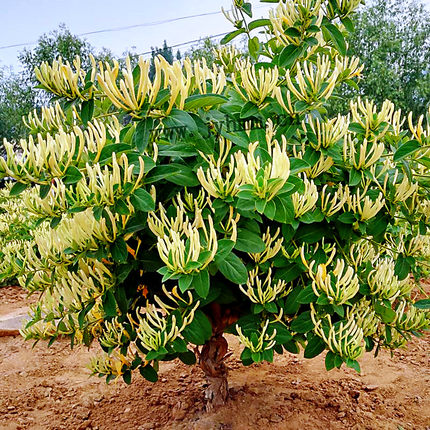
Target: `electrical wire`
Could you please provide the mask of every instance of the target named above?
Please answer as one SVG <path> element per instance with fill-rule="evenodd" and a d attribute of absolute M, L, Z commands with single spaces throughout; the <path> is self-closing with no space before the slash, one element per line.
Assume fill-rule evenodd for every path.
<path fill-rule="evenodd" d="M 169 19 L 151 22 L 120 27 L 111 28 L 81 33 L 75 36 L 84 36 L 112 32 L 116 32 L 123 31 L 131 29 L 144 27 L 155 26 L 193 18 L 215 15 L 223 13 L 220 11 L 214 11 L 208 12 Z M 37 44 L 39 42 L 29 42 L 13 44 L 2 46 L 0 46 L 0 50 L 25 46 Z M 254 9 L 259 9 L 267 6 L 256 6 Z M 186 43 L 193 43 L 193 41 L 189 41 L 191 42 Z M 182 44 L 178 44 L 179 47 Z M 176 45 L 171 47 L 177 47 Z"/>

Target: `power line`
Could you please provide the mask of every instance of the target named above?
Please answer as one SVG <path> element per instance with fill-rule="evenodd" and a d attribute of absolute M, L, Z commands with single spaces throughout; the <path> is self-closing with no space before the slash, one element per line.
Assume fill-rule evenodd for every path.
<path fill-rule="evenodd" d="M 115 32 L 144 27 L 155 26 L 178 21 L 194 18 L 206 16 L 215 15 L 222 13 L 221 11 L 215 11 L 213 12 L 209 12 L 198 14 L 180 17 L 169 19 L 151 22 L 120 27 L 98 30 L 77 34 L 77 36 L 84 36 L 111 32 Z M 31 45 L 38 43 L 39 42 L 26 42 L 22 43 L 0 46 L 0 50 Z"/>
<path fill-rule="evenodd" d="M 199 14 L 191 15 L 169 19 L 138 24 L 131 25 L 129 26 L 117 27 L 81 33 L 76 36 L 84 36 L 112 32 L 117 32 L 137 28 L 161 25 L 164 24 L 183 20 L 200 17 L 207 16 L 216 15 L 222 13 L 222 11 L 213 11 Z M 6 49 L 26 46 L 36 44 L 39 42 L 35 42 L 29 42 L 13 44 L 2 46 L 0 46 L 0 50 Z M 267 6 L 256 6 L 254 9 L 259 9 Z"/>
<path fill-rule="evenodd" d="M 215 12 L 210 12 L 192 15 L 164 20 L 145 23 L 141 24 L 137 24 L 128 26 L 112 28 L 113 29 L 98 30 L 79 34 L 78 36 L 82 36 L 102 33 L 109 32 L 114 32 L 143 27 L 154 26 L 173 22 L 187 19 L 206 16 L 215 15 L 221 13 L 221 11 L 213 11 Z"/>

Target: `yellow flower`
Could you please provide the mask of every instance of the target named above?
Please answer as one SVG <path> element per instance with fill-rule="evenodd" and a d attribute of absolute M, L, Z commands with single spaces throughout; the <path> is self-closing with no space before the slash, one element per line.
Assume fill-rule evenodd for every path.
<path fill-rule="evenodd" d="M 208 156 L 201 152 L 200 154 L 210 166 L 205 170 L 201 166 L 197 172 L 197 176 L 202 186 L 212 197 L 224 199 L 235 195 L 239 192 L 239 188 L 241 184 L 241 179 L 235 166 L 235 159 L 233 155 L 230 156 L 230 161 L 226 167 L 225 164 L 231 148 L 231 142 L 221 137 L 219 139 L 220 147 L 219 156 L 215 161 L 215 157 L 211 154 Z"/>
<path fill-rule="evenodd" d="M 283 237 L 279 237 L 280 233 L 280 229 L 278 228 L 273 236 L 271 234 L 269 226 L 266 231 L 263 235 L 262 239 L 265 244 L 265 250 L 260 253 L 247 253 L 253 260 L 255 262 L 261 265 L 265 262 L 276 256 L 279 251 L 281 250 L 283 241 Z"/>
<path fill-rule="evenodd" d="M 342 358 L 354 360 L 358 359 L 364 352 L 364 338 L 363 329 L 359 327 L 353 317 L 350 317 L 346 322 L 342 321 L 333 325 L 330 314 L 323 318 L 317 318 L 315 310 L 312 304 L 311 305 L 312 310 L 310 314 L 315 325 L 315 333 L 322 338 L 332 352 L 341 356 Z M 323 327 L 323 321 L 327 321 L 329 328 L 328 333 Z"/>
<path fill-rule="evenodd" d="M 364 128 L 366 138 L 370 135 L 371 131 L 374 135 L 374 139 L 381 139 L 384 134 L 388 131 L 390 123 L 392 123 L 395 110 L 394 104 L 388 100 L 384 101 L 379 112 L 378 113 L 376 105 L 373 101 L 365 100 L 364 103 L 359 96 L 357 101 L 352 101 L 350 105 L 352 117 L 352 121 L 358 123 Z M 381 131 L 380 127 L 382 123 L 388 123 Z"/>
<path fill-rule="evenodd" d="M 135 88 L 133 73 L 130 58 L 126 57 L 126 68 L 122 70 L 122 79 L 120 79 L 119 84 L 116 82 L 119 72 L 119 64 L 115 59 L 113 69 L 107 62 L 104 68 L 102 64 L 100 66 L 101 71 L 97 76 L 98 83 L 103 91 L 115 106 L 126 111 L 136 112 L 140 111 L 146 99 L 148 94 L 153 89 L 153 85 L 150 80 L 148 75 L 151 62 L 143 60 L 143 57 L 139 57 L 138 65 L 140 74 L 138 83 Z"/>
<path fill-rule="evenodd" d="M 327 264 L 319 264 L 317 268 L 317 273 L 313 273 L 314 262 L 313 260 L 309 266 L 309 274 L 312 279 L 312 287 L 315 294 L 319 297 L 324 292 L 332 304 L 341 305 L 347 302 L 355 296 L 359 290 L 359 280 L 353 268 L 345 264 L 345 261 L 341 259 L 337 259 L 335 268 L 327 274 Z"/>
<path fill-rule="evenodd" d="M 310 181 L 304 176 L 304 182 L 305 188 L 304 192 L 296 192 L 291 196 L 294 207 L 295 217 L 299 218 L 306 213 L 314 209 L 318 200 L 318 192 L 317 188 L 315 184 L 312 180 Z"/>
<path fill-rule="evenodd" d="M 321 123 L 318 118 L 313 119 L 312 115 L 307 115 L 307 122 L 303 121 L 302 123 L 302 127 L 305 133 L 310 129 L 316 137 L 316 140 L 309 138 L 309 143 L 315 150 L 319 150 L 322 148 L 329 148 L 344 138 L 348 131 L 349 123 L 349 116 L 345 117 L 340 115 L 336 118 L 331 119 Z"/>
<path fill-rule="evenodd" d="M 275 301 L 279 298 L 284 296 L 291 291 L 292 287 L 287 290 L 287 284 L 284 280 L 279 280 L 276 282 L 272 280 L 272 270 L 270 267 L 268 272 L 265 276 L 265 280 L 263 281 L 258 274 L 258 267 L 248 273 L 247 289 L 241 285 L 239 287 L 244 294 L 254 303 L 264 304 Z"/>
<path fill-rule="evenodd" d="M 200 209 L 196 208 L 194 223 L 191 223 L 186 215 L 183 206 L 178 206 L 176 218 L 169 219 L 164 208 L 160 205 L 160 218 L 156 216 L 154 212 L 150 213 L 148 217 L 148 226 L 157 237 L 157 247 L 160 257 L 170 271 L 174 273 L 178 273 L 187 274 L 200 271 L 207 267 L 213 260 L 218 248 L 218 244 L 216 232 L 213 225 L 212 217 L 208 215 L 208 229 L 202 218 Z M 199 258 L 204 251 L 209 251 L 204 261 L 199 261 Z M 203 245 L 200 238 L 200 230 L 203 234 L 207 244 Z M 199 263 L 196 268 L 197 261 Z"/>
<path fill-rule="evenodd" d="M 287 70 L 285 77 L 288 89 L 295 97 L 299 101 L 303 101 L 309 104 L 318 103 L 322 102 L 322 99 L 329 99 L 334 90 L 337 82 L 338 77 L 341 70 L 339 64 L 335 65 L 334 70 L 332 70 L 332 62 L 328 56 L 322 56 L 318 54 L 316 60 L 316 65 L 309 61 L 305 61 L 297 64 L 297 72 L 293 78 L 291 70 Z"/>
<path fill-rule="evenodd" d="M 246 101 L 250 101 L 258 106 L 263 105 L 267 97 L 270 96 L 277 85 L 278 81 L 279 73 L 276 66 L 269 69 L 260 68 L 257 72 L 254 65 L 248 60 L 238 60 L 236 63 L 236 68 L 239 73 L 232 73 L 232 81 L 239 95 Z M 245 90 L 246 96 L 243 93 L 242 88 Z"/>
<path fill-rule="evenodd" d="M 246 156 L 240 151 L 236 152 L 235 156 L 237 168 L 237 175 L 242 185 L 251 185 L 255 194 L 262 199 L 269 201 L 275 197 L 277 193 L 281 190 L 289 178 L 290 172 L 290 163 L 287 151 L 287 143 L 284 135 L 282 138 L 282 147 L 276 140 L 272 141 L 268 140 L 268 153 L 271 158 L 271 162 L 266 163 L 263 166 L 259 155 L 254 154 L 260 144 L 257 142 L 249 144 Z"/>
<path fill-rule="evenodd" d="M 84 101 L 89 100 L 93 97 L 94 87 L 91 85 L 88 89 L 84 90 L 86 84 L 85 79 L 86 74 L 81 68 L 81 62 L 78 55 L 73 62 L 74 70 L 68 61 L 64 64 L 61 57 L 53 61 L 51 66 L 46 61 L 35 68 L 35 75 L 39 82 L 50 91 L 60 97 L 64 97 L 73 100 L 78 98 Z M 92 55 L 90 57 L 92 64 L 90 80 L 93 83 L 96 71 L 95 61 Z"/>
<path fill-rule="evenodd" d="M 270 336 L 266 333 L 269 325 L 269 320 L 266 320 L 264 324 L 262 324 L 261 331 L 255 341 L 252 338 L 252 340 L 244 335 L 240 326 L 236 324 L 236 328 L 239 338 L 240 342 L 247 348 L 251 350 L 251 352 L 256 353 L 271 349 L 276 343 L 275 338 L 277 333 L 276 328 Z"/>
<path fill-rule="evenodd" d="M 372 143 L 366 139 L 360 144 L 358 152 L 356 146 L 358 142 L 355 138 L 354 140 L 351 135 L 346 135 L 344 141 L 343 152 L 343 156 L 345 163 L 348 163 L 358 170 L 362 169 L 363 170 L 367 169 L 379 161 L 385 150 L 385 145 L 383 142 L 377 143 L 376 138 Z"/>
<path fill-rule="evenodd" d="M 298 0 L 292 1 L 280 2 L 276 9 L 269 12 L 269 18 L 271 22 L 274 34 L 277 41 L 283 45 L 293 44 L 299 46 L 302 42 L 301 37 L 291 36 L 284 31 L 299 24 L 303 33 L 311 24 L 312 18 L 318 17 L 315 23 L 316 27 L 321 25 L 323 17 L 323 11 L 321 7 L 322 0 Z"/>

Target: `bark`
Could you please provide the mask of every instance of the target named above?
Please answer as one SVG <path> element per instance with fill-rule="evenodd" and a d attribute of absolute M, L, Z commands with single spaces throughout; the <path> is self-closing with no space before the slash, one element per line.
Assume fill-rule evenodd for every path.
<path fill-rule="evenodd" d="M 204 371 L 208 385 L 205 391 L 206 406 L 206 410 L 209 411 L 213 410 L 220 406 L 224 405 L 228 399 L 229 396 L 227 374 L 228 376 L 228 369 L 224 362 L 228 347 L 226 339 L 224 338 L 222 334 L 216 334 L 203 346 L 199 356 L 199 364 L 202 370 Z"/>

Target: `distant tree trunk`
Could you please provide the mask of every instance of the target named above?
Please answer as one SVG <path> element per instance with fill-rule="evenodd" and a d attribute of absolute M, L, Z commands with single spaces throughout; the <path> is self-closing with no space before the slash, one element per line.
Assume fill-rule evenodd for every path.
<path fill-rule="evenodd" d="M 206 405 L 206 410 L 210 411 L 225 404 L 229 396 L 227 374 L 228 376 L 228 369 L 224 362 L 227 353 L 228 345 L 226 340 L 222 334 L 216 334 L 203 346 L 199 356 L 199 365 L 205 374 L 208 385 L 205 391 Z"/>

